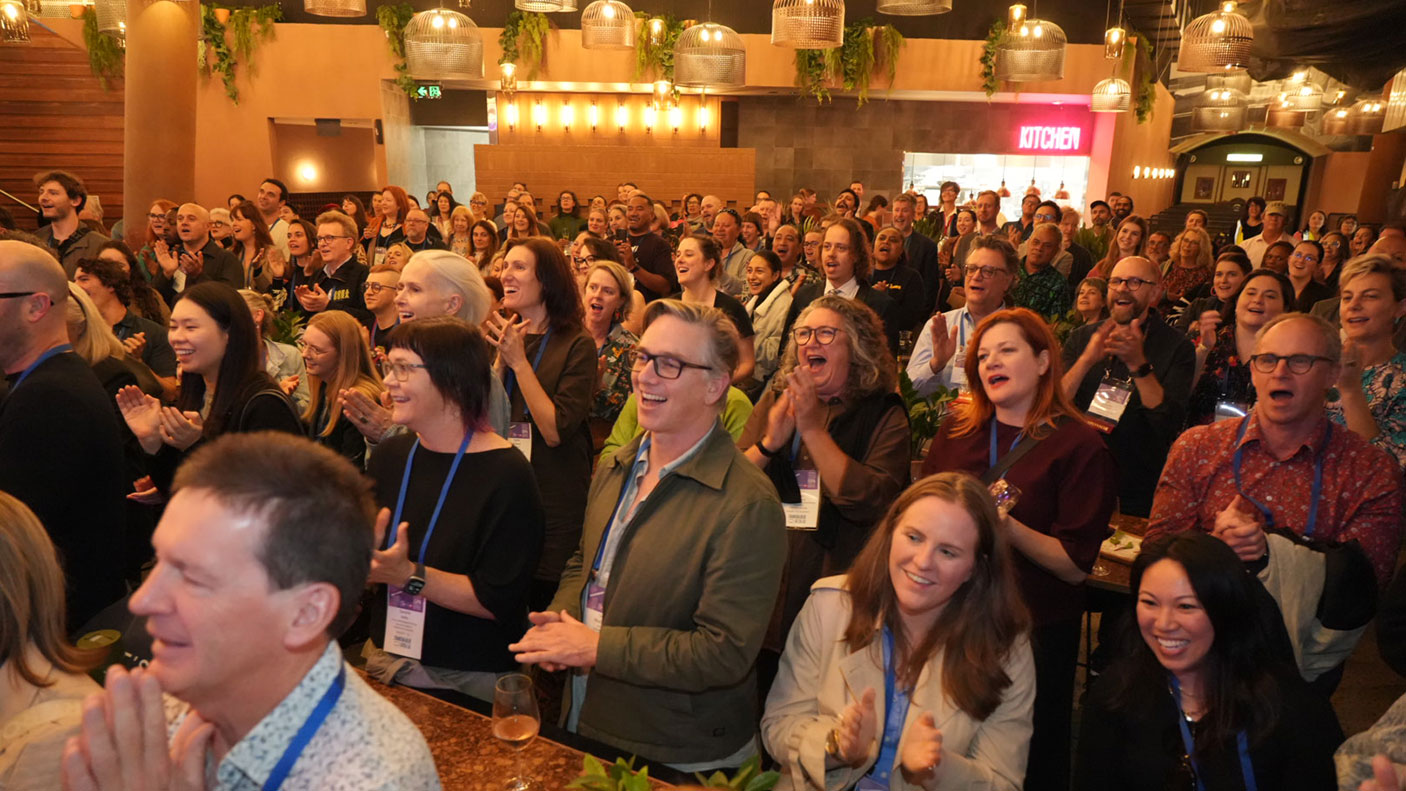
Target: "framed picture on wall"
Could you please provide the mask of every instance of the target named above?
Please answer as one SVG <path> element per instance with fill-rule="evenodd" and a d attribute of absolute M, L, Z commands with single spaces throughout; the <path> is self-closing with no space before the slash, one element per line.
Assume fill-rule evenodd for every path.
<path fill-rule="evenodd" d="M 1283 178 L 1268 178 L 1266 182 L 1264 193 L 1264 197 L 1266 201 L 1284 201 L 1287 180 Z"/>
<path fill-rule="evenodd" d="M 1199 177 L 1195 179 L 1194 192 L 1194 197 L 1199 200 L 1209 200 L 1213 198 L 1214 192 L 1215 181 L 1214 177 Z"/>
<path fill-rule="evenodd" d="M 1237 170 L 1231 172 L 1231 187 L 1234 189 L 1246 189 L 1250 187 L 1251 181 L 1251 174 L 1249 170 Z"/>

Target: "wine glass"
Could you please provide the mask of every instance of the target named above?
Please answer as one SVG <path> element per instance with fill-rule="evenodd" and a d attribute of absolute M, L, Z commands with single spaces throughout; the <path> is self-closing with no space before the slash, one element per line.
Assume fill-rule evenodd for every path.
<path fill-rule="evenodd" d="M 1004 519 L 1015 506 L 1021 496 L 1021 492 L 1019 488 L 1003 478 L 1000 478 L 990 484 L 988 489 L 993 499 L 1000 517 Z"/>
<path fill-rule="evenodd" d="M 509 779 L 504 786 L 507 791 L 527 791 L 538 788 L 537 784 L 522 772 L 522 752 L 537 735 L 540 728 L 540 719 L 533 682 L 527 675 L 514 673 L 503 675 L 497 679 L 494 692 L 492 732 L 494 736 L 516 753 L 515 776 Z"/>

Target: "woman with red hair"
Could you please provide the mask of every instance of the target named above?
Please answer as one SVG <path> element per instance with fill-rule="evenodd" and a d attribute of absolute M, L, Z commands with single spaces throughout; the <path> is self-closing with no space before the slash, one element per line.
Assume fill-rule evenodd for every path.
<path fill-rule="evenodd" d="M 158 269 L 156 246 L 158 242 L 165 246 L 170 244 L 175 237 L 174 230 L 174 211 L 177 207 L 176 202 L 166 199 L 156 199 L 150 208 L 140 250 L 136 253 L 140 265 L 140 274 L 149 282 Z"/>
<path fill-rule="evenodd" d="M 1020 492 L 1014 506 L 1003 512 L 1002 528 L 1013 549 L 1018 583 L 1031 616 L 1037 687 L 1026 788 L 1068 788 L 1074 677 L 1085 594 L 1083 583 L 1096 560 L 1116 503 L 1117 481 L 1115 462 L 1099 434 L 1059 387 L 1063 372 L 1060 347 L 1045 321 L 1026 308 L 995 312 L 977 325 L 966 352 L 966 376 L 971 386 L 969 403 L 958 406 L 940 428 L 922 469 L 924 475 L 950 471 L 968 471 L 990 484 L 1002 479 Z"/>
<path fill-rule="evenodd" d="M 383 263 L 388 250 L 405 239 L 403 223 L 410 208 L 409 198 L 404 189 L 398 186 L 390 185 L 382 188 L 378 214 L 367 225 L 363 233 L 363 237 L 368 265 L 373 266 Z"/>

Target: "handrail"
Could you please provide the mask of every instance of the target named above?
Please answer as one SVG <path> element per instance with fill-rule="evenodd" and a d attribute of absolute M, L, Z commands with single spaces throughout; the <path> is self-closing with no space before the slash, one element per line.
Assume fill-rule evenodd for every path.
<path fill-rule="evenodd" d="M 29 204 L 1 188 L 0 189 L 0 195 L 4 195 L 19 204 L 32 211 L 38 212 L 38 208 Z"/>

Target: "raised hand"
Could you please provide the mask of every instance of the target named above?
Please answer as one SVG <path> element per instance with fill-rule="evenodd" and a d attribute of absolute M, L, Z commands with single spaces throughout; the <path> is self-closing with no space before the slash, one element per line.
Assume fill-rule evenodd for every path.
<path fill-rule="evenodd" d="M 1212 349 L 1216 343 L 1216 334 L 1223 320 L 1218 310 L 1209 310 L 1204 312 L 1198 317 L 1199 335 L 1198 345 L 1206 349 Z"/>
<path fill-rule="evenodd" d="M 931 712 L 923 712 L 904 733 L 900 760 L 903 771 L 913 780 L 920 780 L 934 772 L 941 761 L 943 738 Z"/>
<path fill-rule="evenodd" d="M 1242 495 L 1237 494 L 1230 504 L 1216 516 L 1212 532 L 1232 549 L 1243 562 L 1253 562 L 1264 556 L 1267 546 L 1267 539 L 1263 529 L 1263 514 Z"/>
<path fill-rule="evenodd" d="M 382 546 L 391 518 L 391 511 L 387 508 L 383 508 L 378 512 L 374 531 L 375 541 L 370 571 L 368 578 L 369 584 L 386 584 L 401 585 L 407 581 L 414 570 L 414 563 L 408 558 L 409 527 L 407 522 L 401 522 L 397 529 L 396 539 L 392 546 L 384 550 L 378 549 Z"/>
<path fill-rule="evenodd" d="M 321 288 L 320 284 L 315 284 L 310 288 L 305 285 L 295 287 L 295 296 L 304 309 L 313 312 L 319 312 L 326 309 L 330 301 L 329 295 Z"/>
<path fill-rule="evenodd" d="M 163 440 L 160 432 L 162 407 L 157 399 L 143 392 L 139 387 L 128 385 L 119 390 L 116 396 L 117 405 L 127 425 L 147 453 L 154 454 L 160 449 Z"/>
<path fill-rule="evenodd" d="M 958 347 L 958 324 L 948 328 L 944 314 L 939 312 L 933 316 L 930 333 L 932 341 L 933 355 L 929 364 L 931 369 L 935 373 L 940 372 L 954 356 Z"/>
<path fill-rule="evenodd" d="M 183 412 L 175 407 L 165 407 L 161 409 L 159 430 L 163 443 L 184 451 L 201 438 L 203 431 L 203 420 L 198 412 L 189 411 Z"/>
<path fill-rule="evenodd" d="M 762 441 L 764 446 L 770 451 L 779 452 L 784 444 L 787 443 L 795 430 L 796 422 L 795 414 L 789 397 L 783 392 L 777 397 L 768 413 L 767 424 Z"/>
<path fill-rule="evenodd" d="M 300 380 L 300 375 L 294 374 L 283 378 L 278 382 L 279 388 L 283 391 L 285 395 L 292 396 L 296 390 Z"/>
<path fill-rule="evenodd" d="M 379 442 L 394 423 L 392 413 L 387 404 L 378 404 L 360 390 L 350 389 L 341 389 L 338 394 L 344 416 L 360 431 L 364 437 L 374 443 Z M 388 400 L 389 394 L 383 393 L 382 400 Z"/>
<path fill-rule="evenodd" d="M 140 358 L 146 347 L 148 342 L 144 332 L 138 332 L 123 341 L 124 348 L 129 356 L 135 358 Z"/>
<path fill-rule="evenodd" d="M 875 689 L 867 688 L 862 694 L 860 699 L 851 703 L 841 714 L 836 729 L 836 738 L 839 759 L 852 766 L 858 766 L 867 759 L 871 748 L 876 739 L 877 729 L 877 716 L 875 708 Z"/>

